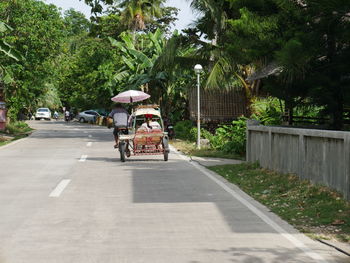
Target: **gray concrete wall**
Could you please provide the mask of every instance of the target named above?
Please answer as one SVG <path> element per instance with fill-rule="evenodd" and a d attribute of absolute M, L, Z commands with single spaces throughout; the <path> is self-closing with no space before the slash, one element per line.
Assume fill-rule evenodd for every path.
<path fill-rule="evenodd" d="M 319 183 L 335 189 L 344 194 L 345 198 L 350 200 L 350 132 L 346 132 L 319 130 L 302 129 L 292 128 L 272 127 L 256 125 L 248 125 L 247 132 L 247 161 L 252 162 L 258 161 L 262 167 L 278 171 L 284 173 L 293 173 L 304 179 L 310 180 L 314 183 Z"/>

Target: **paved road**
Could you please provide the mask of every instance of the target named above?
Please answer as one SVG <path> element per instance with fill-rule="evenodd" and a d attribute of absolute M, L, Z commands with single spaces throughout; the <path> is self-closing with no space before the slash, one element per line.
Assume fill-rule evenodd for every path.
<path fill-rule="evenodd" d="M 162 263 L 236 262 L 253 263 L 290 262 L 349 262 L 347 257 L 294 231 L 291 227 L 221 178 L 175 153 L 171 153 L 169 162 L 164 162 L 161 156 L 132 157 L 125 163 L 119 162 L 118 153 L 112 147 L 113 143 L 111 130 L 86 124 L 39 121 L 30 124 L 38 130 L 32 136 L 0 149 L 0 263 L 69 263 L 82 263 L 97 262 L 101 263 L 138 262 Z"/>

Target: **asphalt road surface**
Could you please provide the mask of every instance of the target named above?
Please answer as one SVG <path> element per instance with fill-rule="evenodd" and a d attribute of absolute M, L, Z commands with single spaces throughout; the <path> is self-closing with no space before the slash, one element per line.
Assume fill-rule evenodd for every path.
<path fill-rule="evenodd" d="M 37 130 L 29 137 L 0 148 L 0 263 L 83 263 L 96 262 L 100 263 L 139 262 L 161 263 L 240 262 L 246 263 L 303 262 L 350 262 L 348 257 L 297 232 L 290 226 L 220 177 L 174 152 L 170 154 L 168 163 L 164 161 L 162 156 L 133 156 L 124 163 L 119 162 L 119 153 L 113 147 L 112 130 L 87 124 L 57 122 L 53 121 L 31 121 L 30 125 Z"/>

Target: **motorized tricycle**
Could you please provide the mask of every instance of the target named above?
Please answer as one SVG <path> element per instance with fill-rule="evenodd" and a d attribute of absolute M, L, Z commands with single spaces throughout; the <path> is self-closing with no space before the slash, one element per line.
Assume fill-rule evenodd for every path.
<path fill-rule="evenodd" d="M 168 135 L 165 131 L 163 122 L 160 111 L 159 106 L 155 105 L 142 105 L 137 107 L 131 116 L 128 129 L 128 134 L 119 133 L 119 144 L 120 160 L 125 163 L 126 157 L 142 155 L 163 155 L 165 161 L 167 161 L 169 152 Z M 151 118 L 152 123 L 158 125 L 150 126 L 146 122 Z"/>

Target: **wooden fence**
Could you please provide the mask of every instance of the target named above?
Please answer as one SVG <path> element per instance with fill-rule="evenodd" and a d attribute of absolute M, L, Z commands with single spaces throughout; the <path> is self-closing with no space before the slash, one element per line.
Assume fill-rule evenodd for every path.
<path fill-rule="evenodd" d="M 248 117 L 247 101 L 244 90 L 238 90 L 234 89 L 230 90 L 226 90 L 220 89 L 212 91 L 205 90 L 201 89 L 200 94 L 200 103 L 201 119 L 203 122 L 207 122 L 228 121 L 236 119 L 243 115 Z M 197 120 L 197 90 L 198 89 L 194 88 L 189 91 L 189 106 L 190 116 L 191 120 Z"/>
<path fill-rule="evenodd" d="M 350 132 L 288 128 L 255 125 L 247 127 L 247 151 L 246 155 L 247 161 L 252 162 L 258 161 L 262 167 L 285 173 L 293 173 L 304 179 L 307 179 L 314 183 L 319 183 L 330 187 L 337 190 L 343 194 L 346 199 L 350 200 Z"/>

